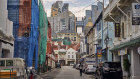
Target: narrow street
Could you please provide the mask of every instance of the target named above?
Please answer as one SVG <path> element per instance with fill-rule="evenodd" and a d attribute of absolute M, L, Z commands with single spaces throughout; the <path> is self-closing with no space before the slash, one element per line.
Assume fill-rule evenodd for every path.
<path fill-rule="evenodd" d="M 72 66 L 63 66 L 61 69 L 57 68 L 59 69 L 55 69 L 50 72 L 46 73 L 47 74 L 39 75 L 44 79 L 94 79 L 93 76 L 94 75 L 88 74 L 90 75 L 84 74 L 81 76 L 79 74 L 79 70 L 75 70 L 77 69 L 70 67 Z"/>

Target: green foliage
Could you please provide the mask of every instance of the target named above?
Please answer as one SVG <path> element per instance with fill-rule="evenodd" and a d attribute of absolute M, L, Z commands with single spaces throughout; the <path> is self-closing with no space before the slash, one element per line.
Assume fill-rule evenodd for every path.
<path fill-rule="evenodd" d="M 132 64 L 130 64 L 128 59 L 124 59 L 123 62 L 124 70 L 128 72 L 130 71 L 130 65 Z"/>

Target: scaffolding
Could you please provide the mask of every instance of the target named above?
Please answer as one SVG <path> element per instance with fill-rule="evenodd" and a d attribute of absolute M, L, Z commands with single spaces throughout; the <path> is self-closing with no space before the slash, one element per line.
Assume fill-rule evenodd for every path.
<path fill-rule="evenodd" d="M 38 30 L 39 22 L 39 15 L 38 0 L 8 0 L 8 7 L 7 5 L 8 12 L 8 16 L 9 20 L 13 21 L 13 34 L 15 39 L 14 46 L 14 57 L 22 58 L 25 59 L 27 67 L 31 67 L 35 63 L 35 67 L 37 70 L 38 62 L 38 38 L 39 34 Z M 33 63 L 33 59 L 35 59 L 35 62 L 34 62 Z"/>
<path fill-rule="evenodd" d="M 47 34 L 48 22 L 47 15 L 45 11 L 42 3 L 41 0 L 38 1 L 40 1 L 39 4 L 39 13 L 40 11 L 39 18 L 39 38 L 40 36 L 39 45 L 39 64 L 41 65 L 45 65 L 46 59 L 46 54 L 47 40 Z"/>

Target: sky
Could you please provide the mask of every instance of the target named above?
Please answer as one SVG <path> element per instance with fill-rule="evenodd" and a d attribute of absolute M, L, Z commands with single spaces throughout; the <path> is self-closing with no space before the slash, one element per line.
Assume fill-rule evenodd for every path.
<path fill-rule="evenodd" d="M 69 11 L 70 11 L 75 14 L 76 17 L 84 17 L 85 15 L 85 10 L 91 10 L 91 6 L 89 5 L 96 5 L 97 4 L 97 0 L 42 0 L 46 11 L 47 12 L 47 16 L 50 17 L 51 12 L 51 8 L 52 4 L 56 2 L 57 1 L 63 1 L 63 3 L 69 3 Z M 104 1 L 105 3 L 106 6 L 109 0 L 104 0 Z M 102 2 L 103 0 L 99 0 Z"/>

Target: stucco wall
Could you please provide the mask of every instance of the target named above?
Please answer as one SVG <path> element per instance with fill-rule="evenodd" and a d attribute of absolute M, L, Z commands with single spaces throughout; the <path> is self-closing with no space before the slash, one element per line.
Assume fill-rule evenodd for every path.
<path fill-rule="evenodd" d="M 8 19 L 7 3 L 7 0 L 0 0 L 0 26 L 1 32 L 2 30 L 4 34 L 9 37 L 10 36 L 14 37 L 13 36 L 13 22 Z M 2 43 L 1 46 L 2 49 L 8 50 L 10 51 L 4 51 L 7 53 L 3 53 L 4 55 L 4 57 L 9 57 L 7 58 L 12 57 L 13 57 L 13 49 L 14 47 L 8 44 Z M 11 43 L 14 44 L 14 40 L 11 40 Z M 1 51 L 0 51 L 1 54 L 3 52 Z"/>

